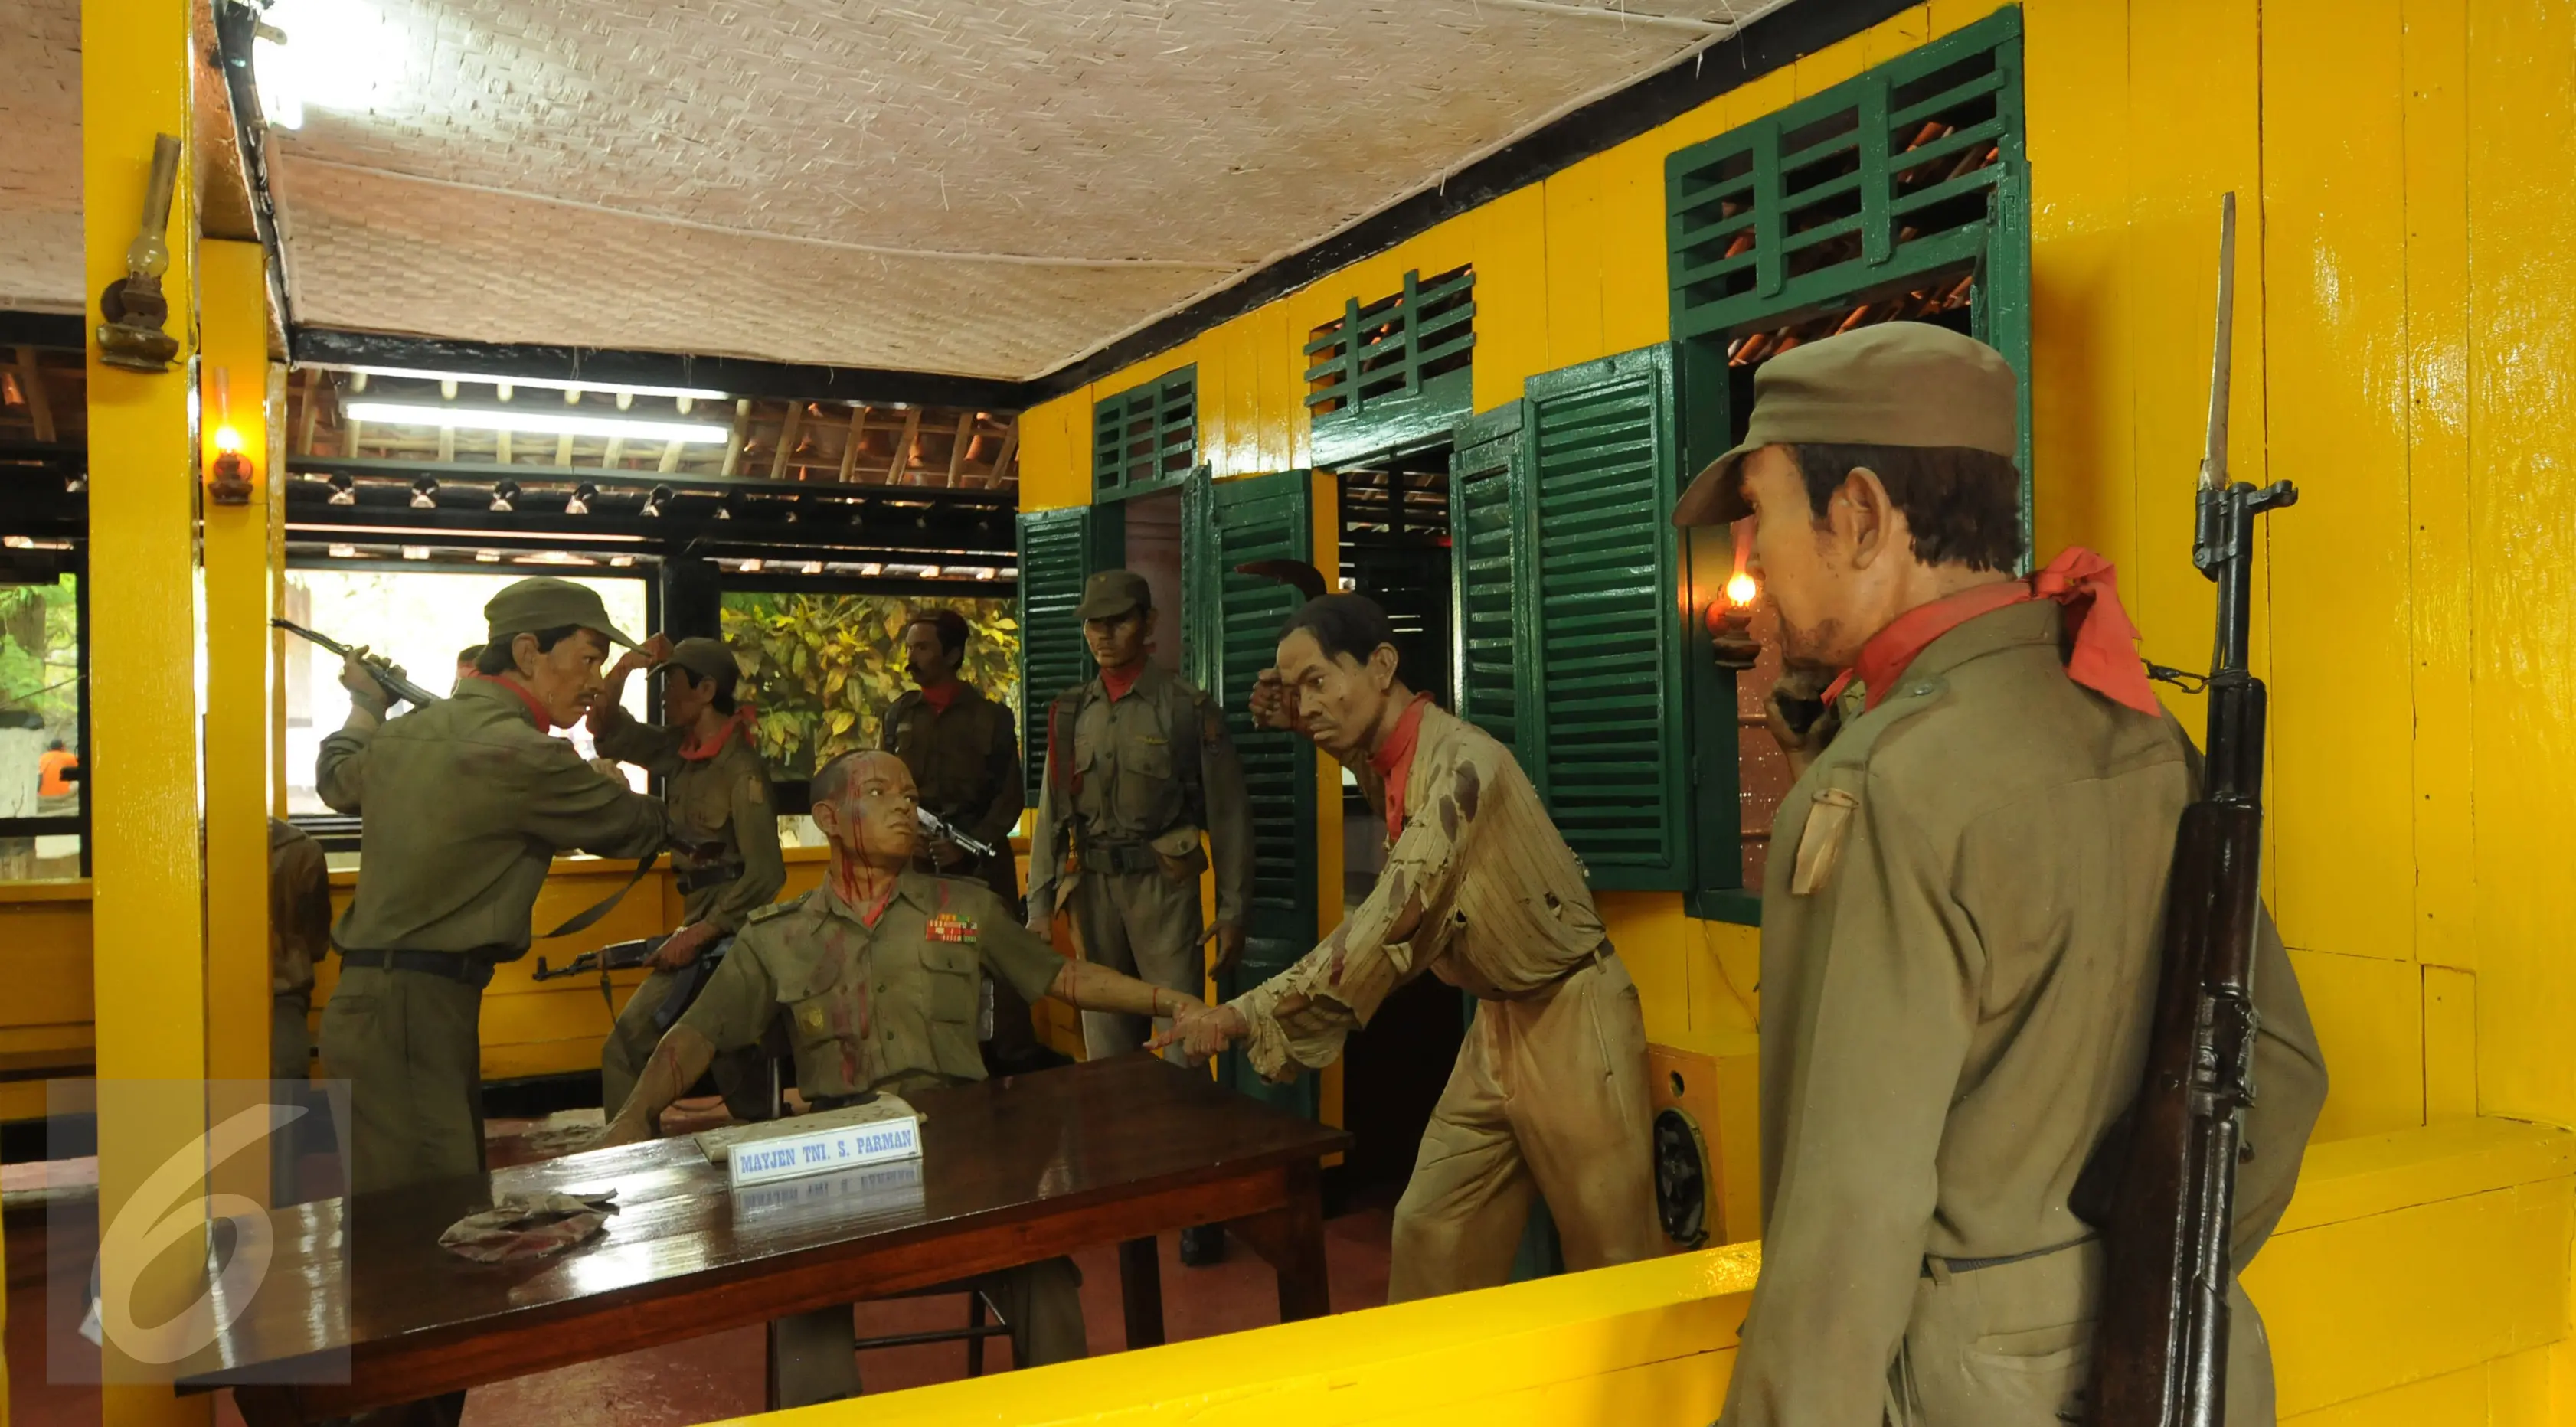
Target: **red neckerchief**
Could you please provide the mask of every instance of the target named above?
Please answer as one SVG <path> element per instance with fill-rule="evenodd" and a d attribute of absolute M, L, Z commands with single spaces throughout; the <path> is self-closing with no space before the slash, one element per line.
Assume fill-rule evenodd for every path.
<path fill-rule="evenodd" d="M 535 718 L 536 726 L 542 731 L 550 733 L 557 727 L 547 709 L 526 689 L 513 681 L 477 671 L 466 677 L 501 686 L 516 695 Z"/>
<path fill-rule="evenodd" d="M 1865 708 L 1875 708 L 1924 649 L 1948 632 L 1977 617 L 2032 600 L 2051 599 L 2063 606 L 2073 648 L 2065 669 L 2074 681 L 2128 707 L 2154 715 L 2161 709 L 2134 649 L 2139 635 L 2118 599 L 2114 565 L 2088 548 L 2070 546 L 2028 580 L 2011 580 L 1975 587 L 1907 611 L 1866 642 L 1853 667 L 1844 671 L 1827 689 L 1824 700 L 1830 706 L 1856 676 L 1865 686 Z"/>
<path fill-rule="evenodd" d="M 1416 695 L 1400 716 L 1396 727 L 1380 747 L 1370 755 L 1371 766 L 1383 779 L 1385 814 L 1390 841 L 1401 833 L 1404 816 L 1404 793 L 1414 755 L 1422 710 L 1430 702 L 1430 694 Z"/>
<path fill-rule="evenodd" d="M 962 686 L 955 678 L 947 678 L 934 685 L 923 685 L 920 690 L 924 700 L 936 712 L 944 714 L 956 699 Z"/>
<path fill-rule="evenodd" d="M 1140 678 L 1146 664 L 1143 659 L 1123 668 L 1102 668 L 1101 679 L 1113 702 L 1126 696 Z"/>
<path fill-rule="evenodd" d="M 679 757 L 689 761 L 703 761 L 713 758 L 737 731 L 741 731 L 747 747 L 751 742 L 751 731 L 757 723 L 757 710 L 748 702 L 738 702 L 734 713 L 713 735 L 701 741 L 692 736 L 679 751 Z"/>

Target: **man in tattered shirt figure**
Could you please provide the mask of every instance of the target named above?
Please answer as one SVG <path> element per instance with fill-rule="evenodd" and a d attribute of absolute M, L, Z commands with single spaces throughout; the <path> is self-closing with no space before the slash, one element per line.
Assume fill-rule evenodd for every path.
<path fill-rule="evenodd" d="M 1275 1081 L 1330 1064 L 1394 989 L 1425 971 L 1478 997 L 1477 1013 L 1423 1139 L 1415 1170 L 1395 1212 L 1388 1299 L 1395 1302 L 1505 1283 L 1536 1191 L 1546 1199 L 1571 1270 L 1644 1259 L 1662 1249 L 1653 1198 L 1644 1033 L 1637 991 L 1607 938 L 1578 864 L 1507 748 L 1404 686 L 1384 611 L 1361 595 L 1325 595 L 1293 615 L 1250 703 L 1256 722 L 1299 731 L 1351 769 L 1387 821 L 1388 859 L 1372 894 L 1320 945 L 1289 969 L 1222 1006 L 1185 1012 L 1159 1041 L 1209 1056 L 1240 1040 L 1257 1070 Z"/>

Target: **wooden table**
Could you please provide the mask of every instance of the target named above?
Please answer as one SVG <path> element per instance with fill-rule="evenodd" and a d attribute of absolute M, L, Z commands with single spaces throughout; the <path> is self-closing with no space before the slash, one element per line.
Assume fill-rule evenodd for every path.
<path fill-rule="evenodd" d="M 1206 1077 L 1140 1054 L 908 1097 L 925 1113 L 918 1187 L 841 1188 L 798 1180 L 735 1194 L 690 1139 L 670 1139 L 274 1212 L 276 1256 L 248 1308 L 178 1383 L 184 1393 L 231 1386 L 251 1427 L 333 1418 L 862 1299 L 926 1287 L 1111 1242 L 1119 1243 L 1127 1342 L 1133 1348 L 1163 1341 L 1156 1232 L 1221 1221 L 1275 1267 L 1283 1321 L 1328 1312 L 1318 1161 L 1348 1146 L 1347 1135 L 1218 1088 Z M 435 1242 L 446 1225 L 510 1192 L 613 1188 L 622 1206 L 601 1237 L 554 1258 L 487 1266 L 446 1253 Z"/>

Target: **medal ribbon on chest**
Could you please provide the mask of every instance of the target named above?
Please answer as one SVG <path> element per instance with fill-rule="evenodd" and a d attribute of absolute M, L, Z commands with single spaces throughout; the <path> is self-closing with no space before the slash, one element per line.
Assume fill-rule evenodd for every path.
<path fill-rule="evenodd" d="M 964 943 L 976 940 L 977 932 L 975 921 L 953 913 L 942 912 L 929 919 L 925 934 L 927 939 L 934 942 Z"/>

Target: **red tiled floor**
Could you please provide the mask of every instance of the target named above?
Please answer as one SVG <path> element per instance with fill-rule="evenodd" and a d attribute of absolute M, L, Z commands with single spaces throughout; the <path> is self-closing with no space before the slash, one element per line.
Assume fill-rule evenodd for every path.
<path fill-rule="evenodd" d="M 478 1389 L 468 1399 L 466 1427 L 586 1427 L 590 1422 L 632 1427 L 669 1427 L 759 1411 L 762 1396 L 763 1340 L 759 1328 L 744 1328 Z M 33 1216 L 11 1216 L 7 1232 L 10 1419 L 16 1427 L 95 1427 L 100 1415 L 97 1388 L 49 1383 L 45 1369 L 44 1229 Z M 1176 1234 L 1162 1237 L 1166 1330 L 1172 1342 L 1214 1335 L 1277 1322 L 1274 1276 L 1266 1264 L 1238 1243 L 1223 1264 L 1187 1269 L 1178 1264 Z M 1384 1303 L 1390 1238 L 1390 1201 L 1380 1199 L 1326 1223 L 1332 1306 L 1338 1312 Z M 870 1392 L 890 1391 L 964 1376 L 964 1345 L 947 1343 L 863 1352 L 861 1375 Z M 1103 1248 L 1078 1255 L 1090 1348 L 1095 1355 L 1124 1349 L 1115 1249 Z M 966 1301 L 961 1296 L 862 1304 L 858 1330 L 863 1337 L 962 1326 Z M 67 1234 L 94 1239 L 92 1216 L 75 1211 L 58 1220 Z M 987 1343 L 987 1371 L 1006 1370 L 1011 1359 L 1007 1339 Z M 221 1427 L 241 1427 L 227 1396 L 217 1407 Z"/>

